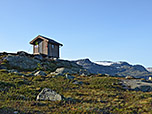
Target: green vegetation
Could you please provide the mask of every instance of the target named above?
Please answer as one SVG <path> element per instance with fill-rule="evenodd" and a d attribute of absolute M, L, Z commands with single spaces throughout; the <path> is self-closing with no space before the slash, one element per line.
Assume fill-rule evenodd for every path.
<path fill-rule="evenodd" d="M 112 113 L 122 114 L 136 113 L 152 113 L 152 92 L 140 92 L 124 90 L 119 84 L 119 78 L 115 77 L 109 77 L 105 76 L 97 75 L 86 77 L 79 76 L 75 75 L 76 80 L 84 82 L 82 85 L 76 85 L 71 82 L 73 81 L 60 76 L 53 78 L 50 75 L 45 77 L 41 76 L 25 77 L 13 74 L 0 71 L 0 113 L 4 114 L 13 113 L 17 111 L 22 114 L 27 113 L 41 114 L 43 113 L 47 114 L 58 113 L 66 113 L 64 114 L 71 113 Z M 53 101 L 36 101 L 36 97 L 41 90 L 46 87 L 53 90 L 67 98 L 72 98 L 73 102 L 69 101 L 51 102 Z"/>

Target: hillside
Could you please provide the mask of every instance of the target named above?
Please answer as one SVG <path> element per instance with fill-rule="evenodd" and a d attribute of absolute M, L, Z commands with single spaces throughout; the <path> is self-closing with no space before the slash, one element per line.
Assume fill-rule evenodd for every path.
<path fill-rule="evenodd" d="M 24 52 L 20 52 L 16 54 L 10 54 L 6 53 L 0 54 L 0 110 L 0 114 L 44 114 L 61 113 L 65 114 L 78 113 L 92 113 L 107 114 L 111 114 L 146 113 L 152 113 L 152 81 L 147 81 L 143 79 L 135 79 L 131 77 L 125 78 L 116 76 L 112 76 L 104 74 L 92 74 L 81 66 L 75 63 L 75 61 L 59 60 L 53 60 L 46 57 L 42 55 L 40 56 L 35 56 L 28 54 Z M 84 61 L 87 62 L 91 61 Z"/>
<path fill-rule="evenodd" d="M 57 113 L 105 113 L 121 113 L 125 114 L 130 113 L 152 113 L 151 105 L 152 103 L 152 95 L 151 97 L 152 92 L 131 91 L 125 90 L 119 83 L 121 78 L 94 75 L 87 77 L 76 75 L 74 80 L 67 79 L 63 76 L 53 77 L 49 75 L 45 76 L 23 77 L 12 73 L 6 73 L 0 72 L 0 113 L 5 114 L 21 113 L 22 114 L 39 114 L 46 113 L 44 114 Z M 40 91 L 45 88 L 49 88 L 64 96 L 65 99 L 61 101 L 36 101 L 36 98 Z M 81 84 L 75 84 L 73 80 L 81 81 Z"/>

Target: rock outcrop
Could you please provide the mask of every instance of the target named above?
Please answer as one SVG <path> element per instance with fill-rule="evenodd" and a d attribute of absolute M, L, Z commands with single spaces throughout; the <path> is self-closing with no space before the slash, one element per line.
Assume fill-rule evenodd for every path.
<path fill-rule="evenodd" d="M 122 80 L 122 83 L 125 89 L 128 89 L 137 91 L 150 92 L 152 91 L 152 82 L 151 81 L 147 81 L 136 79 L 128 79 L 130 80 L 126 79 L 128 80 Z"/>
<path fill-rule="evenodd" d="M 67 73 L 68 72 L 74 74 L 79 73 L 80 69 L 83 71 L 84 69 L 79 65 L 74 62 L 66 60 L 62 60 L 58 59 L 57 60 L 53 60 L 44 55 L 35 55 L 29 54 L 23 51 L 20 51 L 16 53 L 0 53 L 0 69 L 14 69 L 20 71 L 29 71 L 40 70 L 44 71 L 49 70 L 47 71 L 54 72 L 56 70 L 57 74 L 56 72 L 57 76 L 59 74 Z"/>
<path fill-rule="evenodd" d="M 37 64 L 41 62 L 40 61 L 36 59 L 34 59 L 30 57 L 25 56 L 13 55 L 9 55 L 7 56 L 2 60 L 7 61 L 8 65 L 8 67 L 16 69 L 27 70 L 33 70 L 37 68 Z"/>
<path fill-rule="evenodd" d="M 71 74 L 77 74 L 78 73 L 80 69 L 73 69 L 67 68 L 61 67 L 63 68 L 57 68 L 56 71 L 51 73 L 51 74 L 58 75 L 65 75 L 66 73 Z"/>
<path fill-rule="evenodd" d="M 55 101 L 59 101 L 63 100 L 63 96 L 59 94 L 58 94 L 54 91 L 48 88 L 44 88 L 38 95 L 36 99 L 37 100 L 41 100 L 45 101 L 43 100 Z"/>

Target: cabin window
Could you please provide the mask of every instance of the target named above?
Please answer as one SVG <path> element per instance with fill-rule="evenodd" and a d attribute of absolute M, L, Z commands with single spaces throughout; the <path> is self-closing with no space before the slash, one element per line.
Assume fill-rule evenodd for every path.
<path fill-rule="evenodd" d="M 55 47 L 52 43 L 52 48 L 54 48 Z"/>

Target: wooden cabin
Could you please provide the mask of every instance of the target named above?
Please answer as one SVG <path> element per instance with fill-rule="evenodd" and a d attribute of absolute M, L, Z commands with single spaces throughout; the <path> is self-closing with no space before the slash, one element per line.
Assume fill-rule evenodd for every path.
<path fill-rule="evenodd" d="M 33 54 L 35 55 L 44 54 L 42 55 L 47 55 L 48 57 L 55 58 L 59 58 L 60 57 L 59 54 L 59 50 L 60 46 L 64 46 L 62 44 L 55 41 L 49 38 L 39 35 L 37 37 L 33 39 L 33 40 L 29 43 L 33 45 Z"/>

